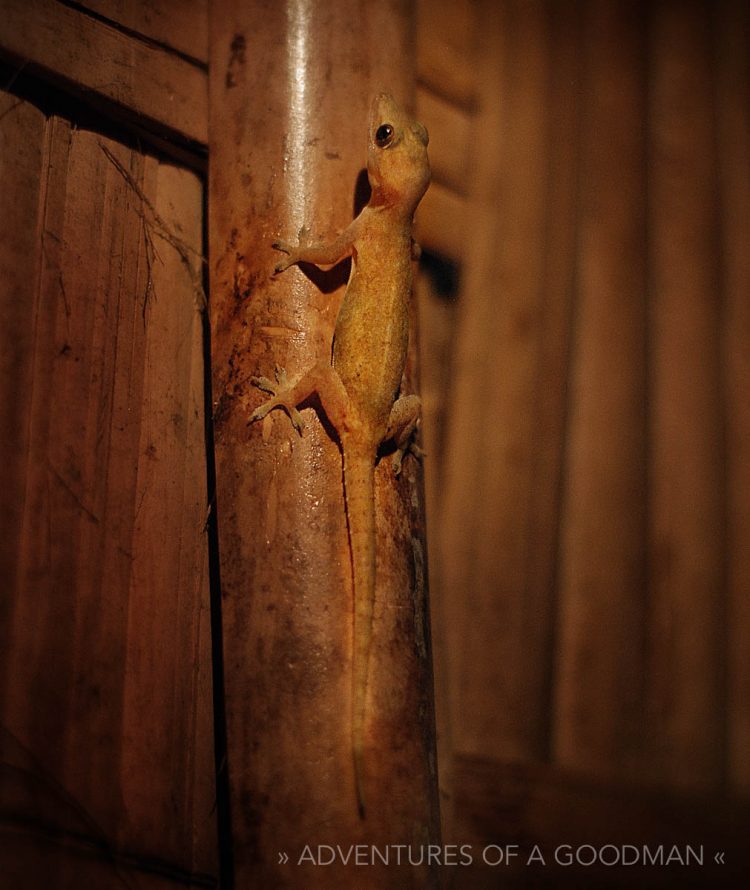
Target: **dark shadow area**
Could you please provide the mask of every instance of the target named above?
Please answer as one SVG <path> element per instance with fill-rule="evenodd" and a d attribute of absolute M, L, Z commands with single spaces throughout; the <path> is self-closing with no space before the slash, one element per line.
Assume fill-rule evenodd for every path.
<path fill-rule="evenodd" d="M 299 262 L 298 267 L 302 272 L 322 293 L 327 294 L 333 293 L 347 283 L 351 268 L 351 258 L 347 257 L 328 270 L 324 270 L 311 263 Z"/>
<path fill-rule="evenodd" d="M 423 250 L 420 260 L 420 269 L 429 276 L 436 295 L 447 302 L 451 303 L 457 301 L 460 285 L 460 267 L 457 262 Z"/>
<path fill-rule="evenodd" d="M 54 85 L 35 67 L 23 60 L 0 56 L 0 86 L 2 90 L 34 105 L 47 116 L 57 116 L 65 118 L 81 129 L 90 130 L 141 152 L 145 151 L 185 166 L 205 177 L 207 163 L 207 150 L 205 146 L 190 140 L 124 107 L 60 78 Z"/>
<path fill-rule="evenodd" d="M 214 742 L 216 810 L 220 887 L 224 890 L 234 890 L 234 867 L 231 825 L 231 813 L 224 666 L 219 534 L 216 494 L 216 480 L 212 388 L 211 334 L 209 313 L 207 308 L 202 314 L 202 326 L 204 369 L 204 417 L 208 513 L 205 527 L 208 551 L 211 633 L 212 686 Z M 206 226 L 208 215 L 206 204 L 207 191 L 204 187 L 203 246 L 204 252 L 209 241 Z M 204 263 L 203 268 L 204 291 L 210 301 L 208 269 Z"/>
<path fill-rule="evenodd" d="M 356 179 L 353 201 L 353 219 L 357 217 L 368 203 L 371 195 L 371 189 L 368 177 L 367 169 L 363 167 L 360 171 Z"/>

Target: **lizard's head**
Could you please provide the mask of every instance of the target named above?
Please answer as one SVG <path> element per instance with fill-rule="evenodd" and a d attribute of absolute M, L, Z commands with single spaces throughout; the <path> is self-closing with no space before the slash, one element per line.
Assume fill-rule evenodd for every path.
<path fill-rule="evenodd" d="M 390 95 L 381 92 L 372 102 L 370 117 L 368 153 L 368 175 L 373 194 L 371 204 L 402 205 L 405 211 L 412 213 L 427 189 L 430 179 L 430 168 L 427 154 L 428 134 L 425 127 L 402 111 Z"/>

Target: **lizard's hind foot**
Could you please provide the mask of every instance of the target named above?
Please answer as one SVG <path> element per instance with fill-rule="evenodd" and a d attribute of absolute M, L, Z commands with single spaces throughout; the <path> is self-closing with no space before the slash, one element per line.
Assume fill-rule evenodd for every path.
<path fill-rule="evenodd" d="M 392 461 L 394 472 L 397 477 L 401 474 L 403 459 L 407 453 L 411 453 L 416 459 L 421 460 L 426 456 L 426 452 L 411 439 L 405 446 L 397 448 L 393 456 Z"/>
<path fill-rule="evenodd" d="M 276 365 L 275 374 L 275 382 L 266 377 L 260 376 L 251 378 L 251 383 L 259 389 L 271 395 L 272 398 L 263 403 L 254 410 L 250 417 L 249 423 L 262 419 L 272 410 L 276 408 L 282 408 L 288 415 L 295 429 L 302 436 L 304 429 L 304 422 L 296 406 L 287 396 L 291 389 L 288 384 L 285 370 Z"/>

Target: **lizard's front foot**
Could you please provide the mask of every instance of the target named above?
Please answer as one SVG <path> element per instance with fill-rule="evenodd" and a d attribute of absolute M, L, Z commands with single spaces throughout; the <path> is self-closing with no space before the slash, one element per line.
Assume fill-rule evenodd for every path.
<path fill-rule="evenodd" d="M 278 274 L 300 261 L 300 253 L 304 243 L 306 242 L 309 236 L 309 230 L 303 225 L 298 234 L 298 244 L 295 246 L 281 240 L 273 241 L 272 248 L 288 255 L 284 259 L 279 261 L 274 268 L 274 274 Z"/>
<path fill-rule="evenodd" d="M 274 249 L 287 254 L 287 257 L 279 261 L 274 268 L 274 274 L 278 274 L 284 271 L 292 265 L 299 261 L 296 250 L 292 245 L 282 241 L 276 241 L 271 245 Z"/>
<path fill-rule="evenodd" d="M 261 390 L 270 394 L 272 398 L 263 403 L 254 410 L 250 417 L 249 423 L 262 419 L 273 409 L 279 407 L 286 411 L 294 427 L 301 436 L 304 430 L 304 422 L 296 406 L 288 397 L 290 389 L 287 382 L 286 373 L 283 368 L 276 366 L 275 371 L 275 382 L 265 377 L 251 377 L 251 383 Z"/>

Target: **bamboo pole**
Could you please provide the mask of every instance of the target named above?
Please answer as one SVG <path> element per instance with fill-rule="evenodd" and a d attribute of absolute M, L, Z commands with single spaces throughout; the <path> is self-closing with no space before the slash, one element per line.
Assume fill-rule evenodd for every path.
<path fill-rule="evenodd" d="M 303 411 L 307 433 L 300 439 L 280 411 L 250 428 L 247 417 L 262 396 L 249 385 L 251 375 L 271 375 L 277 363 L 293 378 L 328 354 L 346 269 L 307 275 L 296 267 L 273 279 L 275 238 L 292 240 L 304 224 L 313 239 L 329 240 L 352 220 L 357 180 L 365 161 L 368 105 L 374 92 L 388 88 L 405 106 L 413 106 L 412 13 L 409 3 L 369 4 L 334 0 L 324 5 L 291 0 L 281 12 L 277 4 L 224 1 L 211 6 L 209 228 L 213 394 L 232 851 L 235 886 L 353 886 L 384 886 L 384 874 L 402 886 L 430 886 L 435 875 L 426 867 L 344 864 L 316 867 L 321 843 L 346 852 L 352 844 L 410 845 L 416 853 L 438 835 L 431 666 L 427 604 L 421 470 L 410 460 L 400 479 L 394 478 L 389 461 L 381 461 L 376 476 L 378 575 L 371 660 L 366 753 L 367 813 L 359 818 L 353 779 L 350 714 L 352 610 L 351 571 L 338 444 L 312 407 Z"/>

